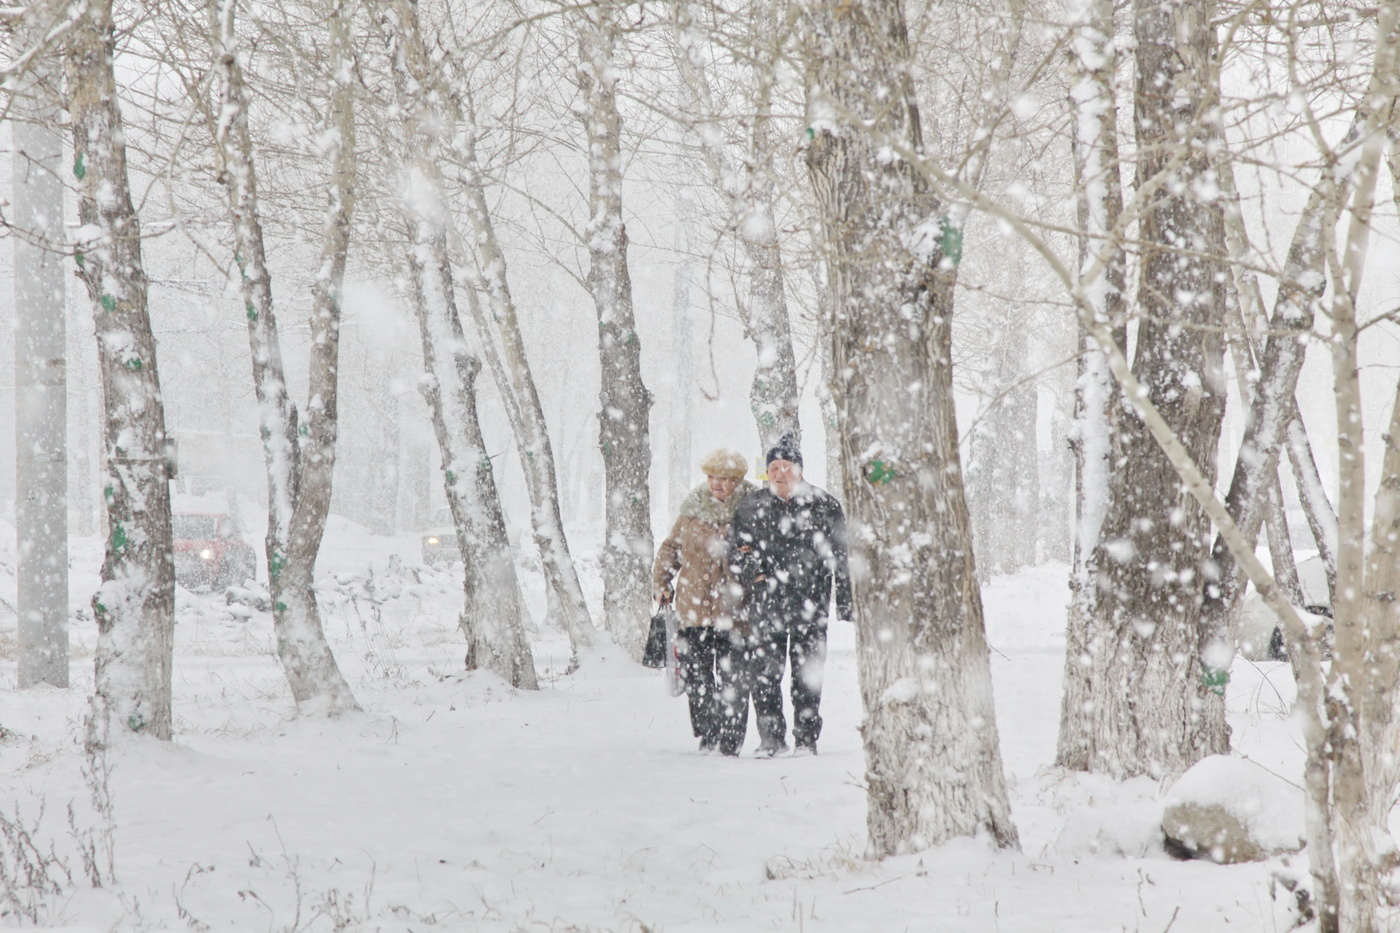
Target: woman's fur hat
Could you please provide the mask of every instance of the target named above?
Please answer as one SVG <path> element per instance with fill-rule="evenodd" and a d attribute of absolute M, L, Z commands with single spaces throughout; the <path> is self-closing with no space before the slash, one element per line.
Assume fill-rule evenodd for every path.
<path fill-rule="evenodd" d="M 720 448 L 708 453 L 699 465 L 704 475 L 724 478 L 743 479 L 747 472 L 748 468 L 744 457 L 736 451 L 726 448 Z"/>

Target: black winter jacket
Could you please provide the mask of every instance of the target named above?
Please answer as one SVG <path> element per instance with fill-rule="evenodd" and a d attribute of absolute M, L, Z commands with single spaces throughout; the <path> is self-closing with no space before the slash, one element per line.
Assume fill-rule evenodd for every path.
<path fill-rule="evenodd" d="M 834 583 L 837 617 L 846 620 L 852 619 L 852 599 L 845 534 L 845 517 L 839 502 L 827 492 L 809 484 L 800 483 L 789 500 L 783 500 L 766 487 L 746 497 L 735 510 L 728 536 L 730 568 L 744 591 L 744 618 L 756 634 L 773 634 L 801 621 L 825 621 Z"/>

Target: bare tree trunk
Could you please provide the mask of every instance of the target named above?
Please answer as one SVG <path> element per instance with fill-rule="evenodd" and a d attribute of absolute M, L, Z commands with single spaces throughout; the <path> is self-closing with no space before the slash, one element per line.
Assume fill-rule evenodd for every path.
<path fill-rule="evenodd" d="M 1316 188 L 1296 228 L 1286 261 L 1266 341 L 1256 356 L 1258 377 L 1254 382 L 1245 429 L 1225 503 L 1246 541 L 1257 541 L 1273 486 L 1278 484 L 1278 467 L 1287 427 L 1294 410 L 1294 395 L 1306 352 L 1301 336 L 1310 331 L 1325 288 L 1322 227 L 1326 194 L 1322 187 Z M 1230 662 L 1235 654 L 1234 627 L 1243 601 L 1245 581 L 1224 538 L 1217 533 L 1205 571 L 1199 633 L 1200 660 L 1208 682 L 1219 685 L 1204 702 L 1220 709 L 1205 717 L 1205 728 L 1220 731 L 1207 741 L 1213 747 L 1228 747 L 1223 704 Z"/>
<path fill-rule="evenodd" d="M 456 285 L 450 260 L 441 163 L 441 115 L 452 111 L 431 71 L 431 60 L 423 41 L 416 5 L 410 0 L 393 0 L 379 16 L 379 25 L 389 46 L 397 99 L 403 121 L 405 192 L 400 208 L 410 234 L 406 250 L 410 298 L 418 319 L 427 376 L 423 387 L 441 452 L 446 494 L 464 563 L 465 606 L 460 621 L 468 646 L 466 667 L 490 669 L 515 686 L 535 690 L 537 682 L 519 587 L 491 463 L 485 449 L 478 418 L 475 382 L 481 364 L 467 346 L 456 303 Z"/>
<path fill-rule="evenodd" d="M 248 128 L 249 96 L 238 61 L 234 21 L 235 0 L 217 0 L 215 45 L 220 85 L 220 107 L 216 133 L 221 179 L 227 190 L 248 329 L 254 381 L 266 460 L 268 491 L 268 527 L 265 544 L 278 656 L 296 702 L 301 709 L 334 715 L 359 708 L 325 638 L 319 616 L 313 581 L 314 566 L 329 502 L 335 431 L 335 376 L 338 310 L 331 302 L 335 265 L 343 272 L 351 202 L 351 165 L 342 159 L 336 165 L 332 212 L 323 249 L 323 275 L 313 308 L 312 331 L 323 343 L 313 348 L 311 382 L 318 409 L 310 417 L 304 442 L 297 411 L 288 394 L 280 347 L 270 272 L 266 263 L 251 137 Z M 341 21 L 332 34 L 339 56 L 348 55 L 348 26 Z M 350 106 L 343 87 L 331 106 L 343 111 Z M 346 113 L 337 129 L 341 134 L 352 117 Z"/>
<path fill-rule="evenodd" d="M 1325 569 L 1330 593 L 1335 600 L 1336 578 L 1336 557 L 1338 549 L 1337 515 L 1326 495 L 1325 487 L 1319 474 L 1305 427 L 1295 405 L 1292 418 L 1287 427 L 1287 453 L 1307 522 Z"/>
<path fill-rule="evenodd" d="M 1036 535 L 1027 532 L 1035 526 L 1040 493 L 1037 448 L 1037 391 L 1034 382 L 1025 379 L 1029 350 L 1026 328 L 1015 318 L 1016 308 L 1008 303 L 993 311 L 1000 332 L 993 341 L 991 367 L 986 383 L 991 394 L 990 406 L 974 429 L 968 447 L 967 483 L 979 577 L 983 582 L 995 574 L 1012 574 L 1035 562 Z"/>
<path fill-rule="evenodd" d="M 1365 545 L 1365 488 L 1362 398 L 1359 383 L 1357 299 L 1369 245 L 1379 168 L 1389 136 L 1396 128 L 1400 81 L 1400 1 L 1388 0 L 1379 4 L 1373 70 L 1365 101 L 1366 119 L 1355 154 L 1345 240 L 1330 252 L 1332 348 L 1339 449 L 1337 577 L 1333 608 L 1335 624 L 1333 659 L 1328 674 L 1328 697 L 1333 726 L 1332 765 L 1333 834 L 1340 882 L 1336 918 L 1338 929 L 1366 933 L 1380 929 L 1379 905 L 1385 895 L 1386 877 L 1397 862 L 1387 824 L 1400 770 L 1393 752 L 1397 740 L 1395 683 L 1400 679 L 1400 610 L 1393 595 L 1400 589 L 1400 549 L 1396 545 L 1400 522 L 1400 390 L 1398 386 L 1384 448 L 1381 479 L 1374 503 L 1369 554 Z"/>
<path fill-rule="evenodd" d="M 1111 466 L 1117 462 L 1117 397 L 1105 354 L 1082 323 L 1079 328 L 1080 353 L 1071 439 L 1075 462 L 1075 525 L 1072 543 L 1071 602 L 1066 631 L 1066 658 L 1056 765 L 1072 769 L 1088 770 L 1093 686 L 1090 675 L 1094 652 L 1103 650 L 1099 642 L 1091 645 L 1089 623 L 1097 607 L 1098 581 L 1089 559 L 1099 539 L 1107 509 Z M 1116 230 L 1123 207 L 1118 153 L 1113 6 L 1111 0 L 1080 0 L 1075 9 L 1075 83 L 1071 92 L 1076 106 L 1074 148 L 1080 219 L 1086 235 L 1081 239 L 1078 269 L 1079 284 L 1096 320 L 1110 328 L 1116 346 L 1127 346 L 1123 322 L 1125 259 Z"/>
<path fill-rule="evenodd" d="M 1163 775 L 1184 770 L 1203 756 L 1224 751 L 1224 730 L 1205 721 L 1214 707 L 1202 702 L 1205 690 L 1223 689 L 1223 683 L 1207 682 L 1197 652 L 1201 573 L 1209 554 L 1209 519 L 1196 502 L 1182 494 L 1178 474 L 1142 419 L 1128 412 L 1119 422 L 1123 464 L 1110 477 L 1110 504 L 1089 563 L 1099 585 L 1088 627 L 1094 702 L 1086 711 L 1089 769 L 1121 775 Z M 1197 197 L 1196 187 L 1213 183 L 1219 128 L 1213 121 L 1216 45 L 1209 0 L 1189 0 L 1164 6 L 1153 0 L 1135 0 L 1137 79 L 1136 121 L 1140 184 L 1165 172 L 1171 183 L 1155 187 L 1141 221 L 1143 253 L 1138 300 L 1139 319 L 1133 372 L 1154 406 L 1210 482 L 1225 401 L 1220 330 L 1223 320 L 1223 219 L 1219 203 Z"/>
<path fill-rule="evenodd" d="M 616 12 L 608 2 L 579 10 L 580 63 L 576 74 L 583 96 L 582 115 L 588 142 L 590 218 L 585 232 L 590 260 L 587 282 L 598 316 L 601 371 L 599 421 L 606 490 L 604 544 L 601 561 L 604 590 L 604 620 L 607 630 L 636 660 L 641 658 L 650 610 L 650 567 L 654 551 L 651 525 L 649 479 L 651 460 L 649 418 L 652 396 L 643 383 L 640 362 L 640 340 L 635 327 L 628 259 L 628 239 L 622 214 L 621 121 L 616 102 L 616 73 L 613 56 L 617 33 Z"/>
<path fill-rule="evenodd" d="M 1284 598 L 1294 605 L 1307 606 L 1297 569 L 1291 538 L 1285 518 L 1282 492 L 1277 473 L 1266 489 L 1267 498 L 1263 523 L 1265 528 L 1274 577 Z"/>
<path fill-rule="evenodd" d="M 685 497 L 694 485 L 694 460 L 692 450 L 692 434 L 694 430 L 694 400 L 696 392 L 694 369 L 695 350 L 691 306 L 691 288 L 693 273 L 691 230 L 696 221 L 697 207 L 689 191 L 681 188 L 677 193 L 677 221 L 675 235 L 676 265 L 673 274 L 672 303 L 672 354 L 675 370 L 667 428 L 668 484 L 667 515 L 677 515 Z"/>
<path fill-rule="evenodd" d="M 16 581 L 17 636 L 17 681 L 20 689 L 42 684 L 65 688 L 69 685 L 68 617 L 68 503 L 66 373 L 64 188 L 59 176 L 62 151 L 57 87 L 62 79 L 61 63 L 41 58 L 21 80 L 8 115 L 13 134 L 11 223 L 14 246 L 14 335 L 16 487 L 15 519 L 18 550 Z"/>
<path fill-rule="evenodd" d="M 467 642 L 466 668 L 491 670 L 517 688 L 537 689 L 538 683 L 524 621 L 525 613 L 494 476 L 479 424 L 475 386 L 481 363 L 467 351 L 455 304 L 454 285 L 444 235 L 419 219 L 408 255 L 410 295 L 419 322 L 428 379 L 424 389 L 443 459 L 446 493 L 464 560 L 465 606 L 459 622 Z M 425 253 L 431 258 L 431 265 L 420 260 Z"/>
<path fill-rule="evenodd" d="M 92 303 L 103 391 L 107 539 L 99 589 L 92 599 L 99 633 L 95 662 L 94 717 L 87 741 L 104 744 L 112 728 L 171 738 L 171 678 L 174 614 L 174 578 L 170 516 L 168 445 L 142 258 L 140 221 L 131 201 L 122 122 L 113 67 L 115 43 L 111 0 L 91 0 L 69 34 L 67 52 L 68 108 L 73 132 L 75 178 L 80 182 L 79 221 L 89 234 L 77 243 L 75 259 Z"/>
<path fill-rule="evenodd" d="M 548 589 L 550 610 L 556 624 L 568 632 L 573 650 L 592 645 L 595 632 L 563 526 L 553 448 L 519 324 L 509 283 L 505 256 L 498 243 L 475 150 L 475 127 L 468 121 L 458 153 L 464 167 L 459 179 L 464 189 L 465 208 L 474 232 L 478 273 L 488 308 L 484 308 L 475 291 L 467 292 L 470 313 L 513 429 L 531 503 L 532 526 Z"/>
<path fill-rule="evenodd" d="M 742 243 L 747 263 L 748 305 L 741 309 L 748 336 L 754 341 L 758 359 L 749 395 L 762 447 L 766 450 L 788 432 L 801 441 L 796 366 L 787 307 L 782 256 L 775 219 L 774 160 L 775 145 L 772 128 L 772 95 L 778 72 L 776 57 L 781 54 L 790 24 L 773 16 L 780 4 L 756 4 L 751 9 L 748 34 L 755 59 L 751 68 L 750 98 L 742 103 L 748 129 L 745 148 L 736 159 L 727 152 L 701 47 L 687 4 L 675 5 L 678 46 L 675 58 L 698 114 L 699 136 L 712 183 L 727 201 L 730 225 Z"/>
<path fill-rule="evenodd" d="M 885 140 L 896 140 L 918 153 L 922 144 L 908 68 L 909 56 L 902 6 L 895 0 L 866 3 L 827 0 L 808 5 L 803 52 L 812 135 L 806 155 L 822 226 L 823 257 L 828 268 L 833 384 L 851 523 L 852 562 L 861 569 L 855 590 L 867 774 L 869 853 L 878 857 L 919 850 L 957 836 L 987 834 L 1003 847 L 1019 844 L 1009 811 L 992 700 L 989 662 L 959 462 L 951 380 L 952 265 L 927 235 L 927 219 L 939 217 L 942 208 L 913 164 L 887 155 Z"/>

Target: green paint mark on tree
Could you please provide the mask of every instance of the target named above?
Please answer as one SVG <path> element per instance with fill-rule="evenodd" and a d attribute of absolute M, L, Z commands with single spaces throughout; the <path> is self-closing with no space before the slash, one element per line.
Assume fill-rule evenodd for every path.
<path fill-rule="evenodd" d="M 84 179 L 86 174 L 85 158 L 83 153 L 78 153 L 74 165 L 73 172 L 76 178 L 80 180 Z"/>
<path fill-rule="evenodd" d="M 275 603 L 275 610 L 280 613 L 286 612 L 288 607 L 286 603 L 280 600 Z"/>
<path fill-rule="evenodd" d="M 129 537 L 122 523 L 118 522 L 114 524 L 111 540 L 111 550 L 113 554 L 118 555 L 126 548 L 129 543 Z"/>
<path fill-rule="evenodd" d="M 873 485 L 886 485 L 895 478 L 896 474 L 893 464 L 880 460 L 873 460 L 866 463 L 863 470 L 866 480 Z"/>
<path fill-rule="evenodd" d="M 299 425 L 298 434 L 303 437 L 308 437 L 310 433 L 308 424 L 304 422 Z"/>
<path fill-rule="evenodd" d="M 270 582 L 276 581 L 287 564 L 286 556 L 280 552 L 274 551 L 269 562 L 269 572 Z"/>
<path fill-rule="evenodd" d="M 81 252 L 75 252 L 74 256 L 76 264 L 80 270 L 85 268 L 85 255 Z"/>
<path fill-rule="evenodd" d="M 955 266 L 959 264 L 962 256 L 963 240 L 962 231 L 955 226 L 950 218 L 946 215 L 940 218 L 940 227 L 941 231 L 940 248 L 945 257 Z"/>
<path fill-rule="evenodd" d="M 452 470 L 446 470 L 446 481 L 449 486 L 455 485 L 456 479 L 455 472 Z"/>
<path fill-rule="evenodd" d="M 115 490 L 113 486 L 109 485 L 103 488 L 103 493 L 104 499 L 109 507 L 115 500 Z"/>
<path fill-rule="evenodd" d="M 776 416 L 770 411 L 764 411 L 759 417 L 759 423 L 765 427 L 774 427 L 777 421 Z"/>
<path fill-rule="evenodd" d="M 809 126 L 805 129 L 805 133 L 809 141 L 815 139 L 816 132 L 814 127 Z"/>
<path fill-rule="evenodd" d="M 1228 670 L 1203 667 L 1202 672 L 1202 682 L 1210 691 L 1218 696 L 1224 697 L 1229 679 L 1229 674 Z"/>
<path fill-rule="evenodd" d="M 109 294 L 103 294 L 100 299 L 100 304 L 104 310 L 109 313 L 115 310 L 117 305 L 116 299 Z"/>
<path fill-rule="evenodd" d="M 143 715 L 138 710 L 129 716 L 127 722 L 128 727 L 134 732 L 140 732 L 147 724 Z"/>
<path fill-rule="evenodd" d="M 141 359 L 137 357 L 133 357 L 125 362 L 124 365 L 129 371 L 138 372 L 142 369 L 142 363 Z"/>
<path fill-rule="evenodd" d="M 254 305 L 249 301 L 245 306 L 246 314 L 249 321 L 256 321 L 258 316 Z"/>

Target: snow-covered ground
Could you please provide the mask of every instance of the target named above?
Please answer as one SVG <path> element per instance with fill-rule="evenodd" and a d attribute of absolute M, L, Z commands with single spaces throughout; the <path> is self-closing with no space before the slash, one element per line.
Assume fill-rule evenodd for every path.
<path fill-rule="evenodd" d="M 1066 568 L 1053 565 L 998 579 L 984 589 L 1001 739 L 1022 851 L 997 851 L 981 840 L 961 840 L 921 854 L 875 862 L 863 859 L 865 803 L 852 629 L 833 626 L 823 706 L 826 723 L 818 757 L 757 760 L 747 755 L 737 760 L 699 755 L 690 736 L 684 701 L 666 696 L 659 676 L 609 648 L 590 654 L 569 674 L 567 639 L 546 627 L 534 643 L 543 689 L 518 692 L 489 676 L 461 672 L 460 579 L 420 566 L 417 536 L 379 538 L 337 521 L 323 553 L 319 586 L 328 636 L 365 712 L 336 720 L 298 718 L 274 656 L 270 616 L 212 593 L 178 592 L 174 742 L 131 742 L 109 756 L 114 882 L 105 876 L 104 827 L 84 780 L 81 740 L 96 629 L 85 604 L 96 583 L 99 542 L 77 538 L 73 548 L 73 689 L 15 690 L 12 527 L 0 530 L 0 723 L 15 733 L 0 746 L 0 812 L 68 863 L 71 881 L 54 868 L 59 889 L 31 902 L 42 925 L 72 930 L 668 931 L 1119 931 L 1287 930 L 1296 920 L 1290 895 L 1270 882 L 1283 860 L 1230 867 L 1166 857 L 1157 830 L 1165 788 L 1145 778 L 1123 783 L 1052 768 L 1059 716 Z M 1237 751 L 1289 778 L 1301 772 L 1301 756 L 1287 712 L 1293 686 L 1285 664 L 1237 662 L 1228 697 Z M 89 885 L 75 838 L 94 841 L 104 887 Z M 525 569 L 539 614 L 539 577 Z"/>

